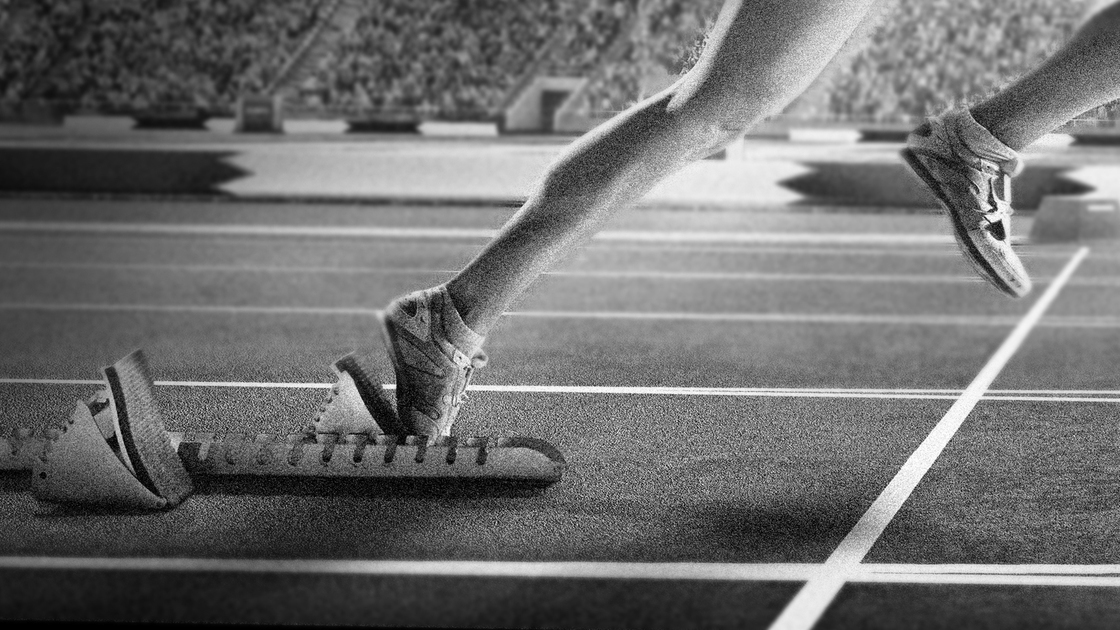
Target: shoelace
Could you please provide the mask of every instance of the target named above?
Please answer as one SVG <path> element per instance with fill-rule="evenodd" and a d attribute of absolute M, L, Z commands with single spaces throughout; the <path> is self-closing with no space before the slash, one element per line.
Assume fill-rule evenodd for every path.
<path fill-rule="evenodd" d="M 949 148 L 951 152 L 962 158 L 967 168 L 966 176 L 974 188 L 974 193 L 978 194 L 986 188 L 988 192 L 988 201 L 993 208 L 981 211 L 990 222 L 994 223 L 1012 215 L 1014 211 L 1010 203 L 1010 179 L 1022 171 L 1025 165 L 1017 154 L 1009 159 L 998 160 L 983 156 L 975 152 L 957 134 L 942 126 L 940 135 Z M 1002 199 L 995 195 L 995 178 L 1001 177 L 1002 189 L 1007 199 Z"/>
<path fill-rule="evenodd" d="M 484 353 L 480 351 L 472 357 L 470 362 L 470 366 L 465 369 L 464 377 L 462 387 L 452 396 L 452 405 L 461 405 L 470 398 L 466 392 L 474 371 L 483 367 L 487 364 L 488 356 Z"/>
<path fill-rule="evenodd" d="M 967 177 L 974 188 L 974 193 L 978 194 L 983 190 L 988 189 L 987 199 L 991 209 L 979 211 L 993 223 L 1013 215 L 1014 211 L 1009 199 L 1002 199 L 995 194 L 995 178 L 1000 177 L 1005 196 L 1010 189 L 1010 174 L 997 163 L 977 156 L 978 167 L 967 163 Z"/>

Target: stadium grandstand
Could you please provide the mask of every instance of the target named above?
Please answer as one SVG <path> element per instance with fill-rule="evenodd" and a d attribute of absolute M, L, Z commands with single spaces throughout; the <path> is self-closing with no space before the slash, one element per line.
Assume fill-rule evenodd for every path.
<path fill-rule="evenodd" d="M 535 76 L 578 77 L 584 80 L 571 98 L 591 118 L 603 118 L 662 87 L 694 63 L 705 32 L 718 10 L 720 0 L 541 0 L 529 3 L 498 0 L 200 0 L 184 3 L 163 0 L 0 0 L 0 107 L 9 112 L 30 101 L 67 111 L 123 114 L 163 109 L 195 109 L 214 116 L 229 116 L 243 94 L 282 93 L 286 108 L 295 115 L 334 118 L 365 112 L 403 112 L 422 119 L 495 120 Z M 801 112 L 822 120 L 905 121 L 992 93 L 1062 43 L 1087 9 L 1081 0 L 896 0 L 882 25 L 822 77 L 813 106 Z M 1095 114 L 1111 118 L 1111 107 Z"/>

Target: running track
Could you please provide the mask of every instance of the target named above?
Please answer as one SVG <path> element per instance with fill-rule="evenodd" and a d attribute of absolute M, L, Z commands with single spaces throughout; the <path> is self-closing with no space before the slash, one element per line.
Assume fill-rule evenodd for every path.
<path fill-rule="evenodd" d="M 562 482 L 545 490 L 365 483 L 209 482 L 171 513 L 129 514 L 59 508 L 35 503 L 25 473 L 0 476 L 0 613 L 4 618 L 186 622 L 399 625 L 471 627 L 1114 627 L 1120 617 L 1118 473 L 1120 255 L 1108 245 L 1021 247 L 1038 288 L 1026 301 L 1006 300 L 973 279 L 933 215 L 647 211 L 626 214 L 542 281 L 501 323 L 487 344 L 492 364 L 478 373 L 460 433 L 545 437 L 565 451 L 570 466 Z M 171 430 L 280 432 L 298 429 L 310 418 L 330 382 L 329 362 L 352 349 L 376 349 L 371 316 L 394 295 L 438 281 L 465 262 L 511 211 L 502 209 L 7 200 L 0 207 L 0 427 L 41 426 L 62 421 L 76 400 L 93 392 L 100 368 L 139 346 L 147 350 Z"/>

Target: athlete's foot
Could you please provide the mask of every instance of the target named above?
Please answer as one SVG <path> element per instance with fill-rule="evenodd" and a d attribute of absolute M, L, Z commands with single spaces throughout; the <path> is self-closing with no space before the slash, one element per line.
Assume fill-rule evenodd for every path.
<path fill-rule="evenodd" d="M 962 252 L 981 276 L 1010 297 L 1022 297 L 1032 289 L 1031 279 L 1010 244 L 1011 189 L 1009 180 L 1023 168 L 1017 153 L 998 140 L 974 120 L 968 110 L 963 109 L 928 119 L 910 134 L 902 154 L 907 163 L 935 195 L 951 219 L 955 238 Z"/>
<path fill-rule="evenodd" d="M 435 437 L 450 435 L 452 426 L 466 397 L 465 392 L 473 371 L 486 365 L 486 355 L 481 349 L 483 338 L 468 328 L 462 321 L 445 288 L 441 286 L 400 297 L 387 307 L 381 319 L 381 327 L 396 376 L 396 395 L 398 416 L 409 434 Z"/>

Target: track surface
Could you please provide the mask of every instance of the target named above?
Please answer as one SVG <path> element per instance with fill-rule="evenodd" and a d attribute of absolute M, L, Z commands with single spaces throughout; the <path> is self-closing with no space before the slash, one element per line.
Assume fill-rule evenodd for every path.
<path fill-rule="evenodd" d="M 1118 455 L 1120 254 L 1096 244 L 1081 261 L 1078 246 L 1020 246 L 1038 288 L 1024 301 L 1007 300 L 973 278 L 936 215 L 644 211 L 628 213 L 537 284 L 486 343 L 492 364 L 477 374 L 459 433 L 533 435 L 556 443 L 570 461 L 563 481 L 545 490 L 480 486 L 244 481 L 208 482 L 173 512 L 135 515 L 37 505 L 24 472 L 0 476 L 0 612 L 5 618 L 512 627 L 769 627 L 785 610 L 784 627 L 1114 627 L 1120 619 Z M 508 209 L 9 200 L 0 206 L 0 427 L 53 425 L 94 388 L 100 367 L 141 346 L 150 358 L 171 430 L 282 432 L 302 428 L 324 396 L 332 360 L 353 349 L 377 351 L 372 314 L 395 296 L 448 278 L 510 213 Z M 862 517 L 1019 324 L 1026 335 L 913 491 L 855 564 L 830 564 Z M 834 583 L 833 594 L 805 606 L 808 590 Z M 1031 307 L 1054 286 L 1046 312 Z"/>

